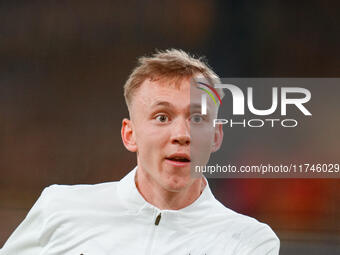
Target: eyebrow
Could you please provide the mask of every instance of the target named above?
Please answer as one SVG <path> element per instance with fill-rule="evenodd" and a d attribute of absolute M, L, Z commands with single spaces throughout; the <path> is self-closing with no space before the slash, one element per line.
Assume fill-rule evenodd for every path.
<path fill-rule="evenodd" d="M 151 108 L 155 108 L 161 106 L 172 108 L 175 108 L 175 105 L 167 101 L 157 101 L 151 105 Z M 190 104 L 189 108 L 191 112 L 192 111 L 198 109 L 200 110 L 201 108 L 201 104 L 197 103 L 192 103 L 194 104 Z"/>
<path fill-rule="evenodd" d="M 157 101 L 150 106 L 153 108 L 159 106 L 173 107 L 173 104 L 170 103 L 166 101 Z"/>
<path fill-rule="evenodd" d="M 196 103 L 194 104 L 190 104 L 190 109 L 197 109 L 195 108 L 201 109 L 201 104 Z"/>

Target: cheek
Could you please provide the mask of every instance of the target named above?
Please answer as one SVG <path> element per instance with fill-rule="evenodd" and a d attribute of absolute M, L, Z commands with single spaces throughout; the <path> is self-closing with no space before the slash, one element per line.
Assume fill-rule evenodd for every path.
<path fill-rule="evenodd" d="M 167 128 L 162 127 L 156 127 L 152 125 L 144 125 L 144 128 L 142 129 L 137 130 L 136 134 L 136 138 L 137 150 L 142 155 L 150 157 L 156 153 L 158 154 L 162 151 L 160 149 L 164 148 L 168 142 L 169 141 L 168 137 L 169 137 Z"/>
<path fill-rule="evenodd" d="M 204 126 L 195 127 L 192 125 L 190 129 L 191 141 L 191 143 L 196 145 L 200 147 L 210 147 L 214 140 L 214 136 L 215 132 L 214 128 L 212 128 L 209 124 L 205 124 Z"/>
<path fill-rule="evenodd" d="M 210 127 L 209 129 L 203 130 L 198 130 L 192 129 L 191 134 L 191 153 L 192 161 L 194 165 L 205 165 L 208 161 L 213 148 L 214 134 L 213 130 Z"/>

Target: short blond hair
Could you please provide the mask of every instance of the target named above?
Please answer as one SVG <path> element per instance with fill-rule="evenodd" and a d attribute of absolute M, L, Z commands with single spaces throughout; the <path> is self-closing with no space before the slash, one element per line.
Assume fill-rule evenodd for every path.
<path fill-rule="evenodd" d="M 209 67 L 202 57 L 197 58 L 188 54 L 182 50 L 174 49 L 169 49 L 164 51 L 157 51 L 149 57 L 140 57 L 138 60 L 138 64 L 134 69 L 130 75 L 124 86 L 124 95 L 127 106 L 129 107 L 132 101 L 132 98 L 135 92 L 146 79 L 165 78 L 173 79 L 174 78 L 178 78 L 193 77 L 194 75 L 201 74 L 211 83 L 220 83 L 220 80 L 216 73 Z M 223 91 L 219 91 L 219 95 L 223 96 Z"/>

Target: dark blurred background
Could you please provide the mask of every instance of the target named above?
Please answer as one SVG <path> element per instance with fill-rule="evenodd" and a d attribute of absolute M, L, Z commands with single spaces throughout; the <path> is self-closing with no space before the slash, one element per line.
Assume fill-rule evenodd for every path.
<path fill-rule="evenodd" d="M 340 77 L 340 32 L 339 1 L 213 1 L 199 0 L 179 1 L 111 1 L 107 0 L 89 1 L 18 1 L 0 1 L 0 243 L 0 247 L 23 219 L 44 187 L 54 183 L 63 184 L 95 183 L 120 179 L 136 164 L 135 155 L 126 151 L 121 142 L 120 133 L 121 119 L 128 115 L 123 98 L 123 85 L 139 56 L 152 53 L 154 49 L 179 48 L 200 56 L 206 56 L 210 64 L 221 77 Z M 281 254 L 340 254 L 340 179 L 211 179 L 210 183 L 217 198 L 233 210 L 252 216 L 269 224 L 281 239 Z M 247 154 L 238 156 L 253 158 L 258 156 L 250 146 Z M 339 150 L 339 136 L 333 138 L 337 145 L 334 149 Z"/>

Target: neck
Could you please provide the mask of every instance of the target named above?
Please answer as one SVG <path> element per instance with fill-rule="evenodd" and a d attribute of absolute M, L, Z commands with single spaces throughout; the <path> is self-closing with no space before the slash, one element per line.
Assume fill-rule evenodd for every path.
<path fill-rule="evenodd" d="M 206 185 L 206 182 L 203 177 L 195 179 L 194 178 L 192 183 L 186 187 L 178 191 L 171 191 L 167 190 L 157 183 L 155 182 L 153 178 L 138 167 L 135 178 L 135 182 L 138 190 L 145 200 L 161 210 L 178 210 L 186 207 L 191 204 L 199 197 L 203 190 Z"/>

